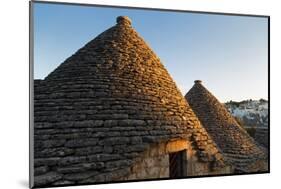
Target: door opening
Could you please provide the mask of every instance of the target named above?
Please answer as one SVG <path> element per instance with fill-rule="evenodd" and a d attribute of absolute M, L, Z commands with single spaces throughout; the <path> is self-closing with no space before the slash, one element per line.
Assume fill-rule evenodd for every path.
<path fill-rule="evenodd" d="M 184 177 L 185 175 L 185 166 L 184 159 L 185 150 L 181 151 L 172 153 L 169 154 L 169 172 L 170 178 L 177 178 Z"/>

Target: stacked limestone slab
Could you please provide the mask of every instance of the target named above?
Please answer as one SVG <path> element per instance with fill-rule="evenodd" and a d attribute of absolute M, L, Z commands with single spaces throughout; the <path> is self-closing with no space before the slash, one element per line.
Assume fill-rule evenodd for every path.
<path fill-rule="evenodd" d="M 235 172 L 248 172 L 267 171 L 268 169 L 266 152 L 249 136 L 245 129 L 241 127 L 227 110 L 225 106 L 218 101 L 202 84 L 201 80 L 196 80 L 194 85 L 186 95 L 185 97 L 187 101 L 201 122 L 204 127 L 220 149 L 224 156 L 226 161 L 231 164 L 235 166 Z"/>
<path fill-rule="evenodd" d="M 226 166 L 222 156 L 218 151 L 215 144 L 202 126 L 159 59 L 132 27 L 130 19 L 126 17 L 117 17 L 117 24 L 99 35 L 70 57 L 44 79 L 34 81 L 34 117 L 35 121 L 34 130 L 34 150 L 35 186 L 50 186 L 70 184 L 105 182 L 123 180 L 131 174 L 132 168 L 140 154 L 148 150 L 151 145 L 175 139 L 185 139 L 190 143 L 200 162 L 209 162 L 211 170 Z"/>
<path fill-rule="evenodd" d="M 268 134 L 269 136 L 268 129 L 266 128 L 257 128 L 255 134 L 254 138 L 259 144 L 267 149 L 269 148 L 269 138 Z"/>
<path fill-rule="evenodd" d="M 264 128 L 260 127 L 261 128 L 255 128 L 250 127 L 246 128 L 246 129 L 250 135 L 250 136 L 254 138 L 256 142 L 262 146 L 263 147 L 267 149 L 265 150 L 268 150 L 269 142 L 269 137 L 268 128 Z"/>

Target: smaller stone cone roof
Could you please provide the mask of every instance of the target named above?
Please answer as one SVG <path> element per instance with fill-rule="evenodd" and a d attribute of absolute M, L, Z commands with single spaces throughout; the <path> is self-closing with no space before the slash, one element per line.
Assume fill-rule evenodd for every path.
<path fill-rule="evenodd" d="M 185 96 L 187 101 L 209 134 L 213 139 L 222 152 L 226 160 L 233 165 L 234 165 L 236 170 L 240 172 L 244 172 L 263 171 L 267 170 L 267 166 L 262 166 L 258 166 L 258 162 L 262 162 L 263 165 L 266 159 L 266 154 L 256 143 L 248 134 L 245 129 L 240 126 L 222 103 L 220 103 L 218 99 L 202 85 L 202 81 L 196 79 L 194 86 L 190 90 Z"/>

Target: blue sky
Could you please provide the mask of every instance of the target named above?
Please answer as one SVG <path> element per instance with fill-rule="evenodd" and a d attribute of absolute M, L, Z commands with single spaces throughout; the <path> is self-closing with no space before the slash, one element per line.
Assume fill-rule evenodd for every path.
<path fill-rule="evenodd" d="M 115 25 L 117 16 L 122 15 L 128 15 L 132 20 L 132 25 L 145 40 L 159 57 L 181 90 L 184 95 L 193 86 L 194 80 L 198 79 L 202 80 L 204 85 L 222 102 L 231 100 L 258 99 L 263 98 L 267 99 L 268 83 L 267 75 L 268 73 L 268 43 L 267 18 L 257 17 L 234 16 L 160 11 L 97 7 L 35 3 L 34 10 L 34 78 L 44 78 L 68 57 L 74 53 L 92 39 L 105 30 Z"/>

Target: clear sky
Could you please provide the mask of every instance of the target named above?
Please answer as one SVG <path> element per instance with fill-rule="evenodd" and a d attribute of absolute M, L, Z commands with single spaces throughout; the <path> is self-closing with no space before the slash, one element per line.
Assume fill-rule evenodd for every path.
<path fill-rule="evenodd" d="M 202 80 L 204 85 L 222 102 L 232 100 L 259 99 L 261 98 L 268 99 L 267 93 L 268 89 L 268 43 L 267 18 L 257 17 L 234 16 L 160 11 L 97 7 L 91 7 L 66 5 L 35 3 L 34 10 L 34 78 L 44 78 L 68 57 L 73 54 L 80 48 L 103 31 L 116 24 L 116 16 L 123 15 L 129 16 L 132 20 L 132 25 L 136 30 L 145 40 L 159 57 L 181 90 L 184 95 L 194 85 L 194 80 L 198 79 Z"/>

